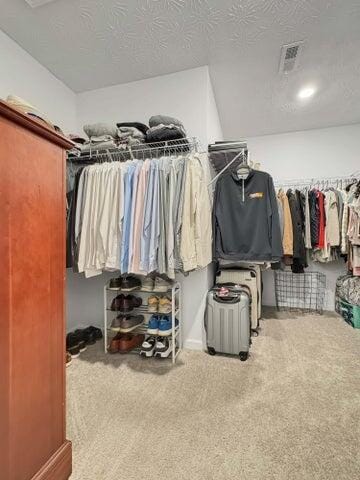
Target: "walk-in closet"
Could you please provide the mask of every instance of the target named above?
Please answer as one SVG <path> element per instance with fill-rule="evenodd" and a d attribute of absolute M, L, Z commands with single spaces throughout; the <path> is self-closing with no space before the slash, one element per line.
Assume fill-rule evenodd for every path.
<path fill-rule="evenodd" d="M 5 0 L 0 2 L 0 317 L 0 480 L 103 480 L 134 479 L 356 480 L 360 474 L 360 65 L 358 60 L 360 7 L 357 2 L 248 0 Z"/>

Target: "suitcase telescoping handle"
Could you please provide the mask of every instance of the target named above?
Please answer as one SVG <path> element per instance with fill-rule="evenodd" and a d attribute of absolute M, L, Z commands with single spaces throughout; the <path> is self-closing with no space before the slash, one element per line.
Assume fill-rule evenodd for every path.
<path fill-rule="evenodd" d="M 241 293 L 243 293 L 247 295 L 249 299 L 249 303 L 251 303 L 251 292 L 250 288 L 244 285 L 238 286 L 237 284 L 235 289 L 234 290 L 235 284 L 230 283 L 226 283 L 228 284 L 223 284 L 220 286 L 225 286 L 230 289 L 231 294 L 228 296 L 219 296 L 216 291 L 220 291 L 220 287 L 216 286 L 213 290 L 214 290 L 214 300 L 218 302 L 219 303 L 224 303 L 231 304 L 239 302 L 239 297 Z M 231 288 L 233 288 L 233 290 L 231 293 Z"/>
<path fill-rule="evenodd" d="M 239 295 L 233 296 L 220 296 L 215 293 L 214 296 L 214 300 L 219 303 L 233 304 L 239 302 Z"/>

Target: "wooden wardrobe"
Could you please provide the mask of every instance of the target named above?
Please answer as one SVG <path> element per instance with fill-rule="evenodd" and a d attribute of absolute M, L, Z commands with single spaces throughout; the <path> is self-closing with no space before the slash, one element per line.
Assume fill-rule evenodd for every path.
<path fill-rule="evenodd" d="M 65 421 L 65 309 L 64 299 L 65 277 L 65 167 L 66 150 L 73 144 L 40 122 L 0 102 L 0 476 L 1 480 L 67 480 L 71 473 L 71 443 L 66 440 Z"/>

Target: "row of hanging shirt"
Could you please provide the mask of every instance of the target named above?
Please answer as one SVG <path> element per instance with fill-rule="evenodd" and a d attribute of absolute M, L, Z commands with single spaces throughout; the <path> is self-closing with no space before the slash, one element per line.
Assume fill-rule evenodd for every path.
<path fill-rule="evenodd" d="M 355 234 L 358 217 L 357 211 L 358 199 L 355 194 L 359 183 L 354 180 L 345 187 L 336 181 L 336 188 L 326 187 L 326 181 L 323 188 L 308 186 L 302 189 L 289 189 L 285 192 L 282 188 L 277 191 L 278 207 L 281 226 L 284 254 L 283 261 L 286 265 L 290 265 L 294 273 L 302 273 L 310 260 L 326 263 L 339 259 L 341 255 L 347 258 L 354 253 L 352 242 L 359 242 L 360 237 L 358 232 L 357 239 Z M 355 248 L 355 264 L 358 257 L 358 250 Z"/>
<path fill-rule="evenodd" d="M 75 176 L 72 192 L 68 197 L 68 257 L 67 266 L 72 265 L 75 271 L 84 272 L 86 278 L 101 274 L 104 270 L 145 275 L 154 272 L 165 274 L 170 278 L 175 278 L 175 272 L 186 272 L 206 267 L 212 260 L 212 244 L 211 201 L 207 186 L 210 176 L 207 153 L 188 153 L 186 154 L 141 160 L 136 159 L 124 162 L 107 162 L 79 168 Z"/>

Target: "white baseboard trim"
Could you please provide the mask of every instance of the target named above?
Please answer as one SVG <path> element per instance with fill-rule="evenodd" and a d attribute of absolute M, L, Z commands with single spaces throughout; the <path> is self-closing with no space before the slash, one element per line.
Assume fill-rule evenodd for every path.
<path fill-rule="evenodd" d="M 201 351 L 204 350 L 204 346 L 202 340 L 188 339 L 184 341 L 183 347 L 184 349 L 195 350 Z"/>

